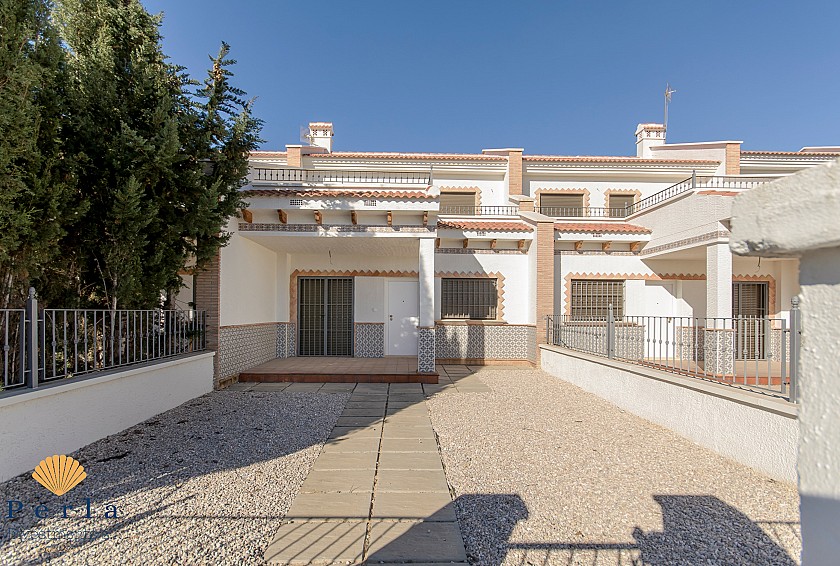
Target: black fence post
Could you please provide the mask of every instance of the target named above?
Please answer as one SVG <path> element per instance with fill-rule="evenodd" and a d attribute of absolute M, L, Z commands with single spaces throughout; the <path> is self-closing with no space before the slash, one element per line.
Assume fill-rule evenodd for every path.
<path fill-rule="evenodd" d="M 27 325 L 24 339 L 26 346 L 25 362 L 29 369 L 29 373 L 25 383 L 28 388 L 38 388 L 39 374 L 39 358 L 38 354 L 39 336 L 38 330 L 39 322 L 38 302 L 35 289 L 30 286 L 25 308 L 25 317 Z"/>

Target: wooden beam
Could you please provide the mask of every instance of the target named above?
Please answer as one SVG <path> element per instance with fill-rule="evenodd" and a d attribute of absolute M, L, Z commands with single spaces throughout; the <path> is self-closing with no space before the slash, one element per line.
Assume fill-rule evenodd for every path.
<path fill-rule="evenodd" d="M 353 225 L 357 225 L 358 223 L 357 211 L 353 210 L 352 212 L 351 210 L 351 221 Z"/>
<path fill-rule="evenodd" d="M 393 218 L 392 211 L 387 211 L 387 224 L 388 226 L 392 226 L 393 222 Z"/>
<path fill-rule="evenodd" d="M 247 209 L 243 209 L 245 210 L 242 210 L 242 216 L 245 221 L 249 223 L 253 223 L 253 215 L 251 211 Z"/>
<path fill-rule="evenodd" d="M 492 249 L 496 249 L 497 243 L 497 239 L 492 239 L 491 241 L 490 248 Z"/>
<path fill-rule="evenodd" d="M 436 238 L 435 245 L 436 248 L 440 248 L 441 243 L 441 239 L 440 238 Z"/>
<path fill-rule="evenodd" d="M 630 245 L 630 251 L 635 253 L 639 252 L 641 244 L 641 242 L 631 242 Z"/>
<path fill-rule="evenodd" d="M 467 248 L 469 244 L 469 240 L 468 238 L 464 238 L 463 241 L 462 246 L 465 250 Z"/>
<path fill-rule="evenodd" d="M 517 247 L 519 250 L 523 250 L 525 246 L 525 241 L 526 240 L 522 239 L 518 241 Z"/>
<path fill-rule="evenodd" d="M 428 211 L 424 211 L 423 214 L 423 226 L 427 226 L 428 224 Z"/>
<path fill-rule="evenodd" d="M 583 241 L 576 241 L 574 244 L 574 249 L 577 251 L 581 251 L 583 246 Z"/>
<path fill-rule="evenodd" d="M 315 210 L 317 211 L 314 211 L 315 222 L 319 225 L 323 224 L 322 223 L 322 215 L 321 211 Z"/>
<path fill-rule="evenodd" d="M 287 213 L 283 210 L 282 209 L 278 209 L 278 216 L 281 223 L 286 224 L 288 223 Z"/>
<path fill-rule="evenodd" d="M 610 249 L 611 245 L 611 241 L 605 241 L 603 242 L 602 243 L 602 251 L 607 251 Z"/>

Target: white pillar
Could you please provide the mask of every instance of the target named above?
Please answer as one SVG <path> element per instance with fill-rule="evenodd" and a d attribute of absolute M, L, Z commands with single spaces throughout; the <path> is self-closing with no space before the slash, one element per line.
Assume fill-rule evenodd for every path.
<path fill-rule="evenodd" d="M 419 243 L 419 267 L 418 271 L 419 289 L 418 362 L 418 371 L 422 373 L 431 373 L 435 371 L 435 339 L 434 316 L 435 309 L 434 300 L 434 262 L 435 242 L 434 238 L 420 238 Z"/>
<path fill-rule="evenodd" d="M 732 254 L 727 242 L 708 245 L 706 249 L 706 317 L 713 318 L 732 318 Z"/>

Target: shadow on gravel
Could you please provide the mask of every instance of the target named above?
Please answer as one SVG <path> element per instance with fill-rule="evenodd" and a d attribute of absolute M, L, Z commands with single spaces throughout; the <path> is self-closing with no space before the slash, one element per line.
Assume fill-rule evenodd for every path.
<path fill-rule="evenodd" d="M 514 542 L 509 539 L 517 523 L 529 517 L 525 502 L 516 494 L 481 494 L 460 496 L 455 501 L 459 521 L 471 562 L 485 566 L 498 566 L 506 561 L 519 564 L 565 564 L 632 565 L 641 564 L 654 566 L 691 565 L 702 564 L 794 566 L 797 562 L 765 532 L 787 530 L 789 535 L 798 536 L 797 523 L 762 522 L 757 524 L 735 508 L 712 496 L 680 495 L 655 495 L 655 499 L 662 509 L 663 532 L 644 532 L 638 527 L 631 529 L 635 542 L 580 542 L 550 541 Z M 495 509 L 491 515 L 487 509 Z"/>

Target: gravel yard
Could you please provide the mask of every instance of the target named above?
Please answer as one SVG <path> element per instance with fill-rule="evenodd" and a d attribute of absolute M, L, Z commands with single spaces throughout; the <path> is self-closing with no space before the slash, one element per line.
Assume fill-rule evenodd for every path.
<path fill-rule="evenodd" d="M 82 462 L 88 475 L 80 485 L 62 497 L 53 496 L 27 474 L 0 484 L 1 499 L 22 501 L 26 507 L 13 522 L 3 517 L 0 553 L 0 564 L 225 564 L 260 564 L 266 546 L 273 536 L 349 396 L 345 394 L 290 393 L 221 391 L 210 393 L 116 435 L 100 440 L 71 455 Z M 20 532 L 34 528 L 40 532 L 84 529 L 107 533 L 104 537 L 82 542 L 57 540 L 51 544 L 41 539 L 6 538 L 10 527 Z M 61 504 L 78 506 L 77 514 L 85 514 L 85 497 L 92 499 L 92 518 L 62 518 Z M 43 503 L 54 506 L 48 519 L 35 519 L 32 506 Z M 104 504 L 116 504 L 119 515 L 117 520 L 104 517 Z"/>
<path fill-rule="evenodd" d="M 476 368 L 478 378 L 493 390 L 489 393 L 439 393 L 429 401 L 433 424 L 439 437 L 447 478 L 455 491 L 459 522 L 472 563 L 487 566 L 506 564 L 653 564 L 657 565 L 738 564 L 784 565 L 797 564 L 800 551 L 798 497 L 795 485 L 778 482 L 697 445 L 661 427 L 641 419 L 571 385 L 538 370 Z"/>

